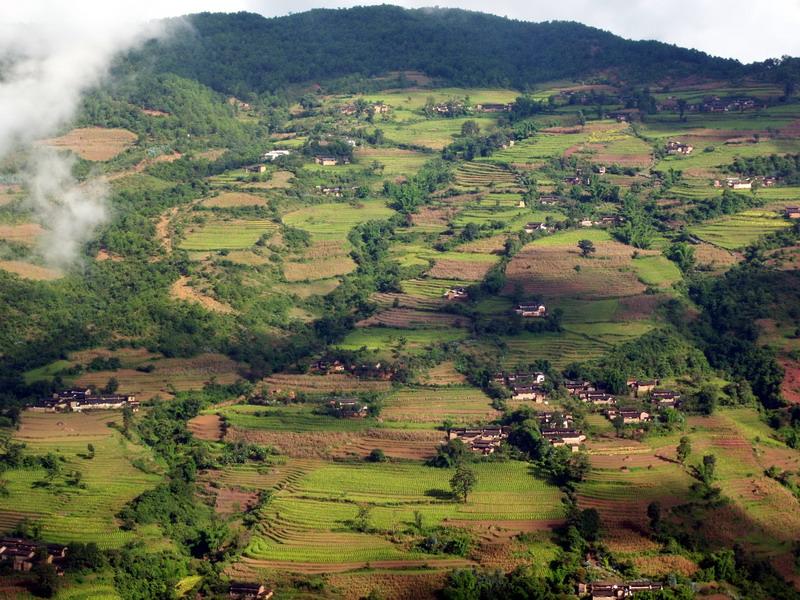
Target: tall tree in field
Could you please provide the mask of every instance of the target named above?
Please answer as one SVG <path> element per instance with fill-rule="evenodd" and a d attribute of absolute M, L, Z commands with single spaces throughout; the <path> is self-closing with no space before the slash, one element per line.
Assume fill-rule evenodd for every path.
<path fill-rule="evenodd" d="M 683 464 L 691 453 L 692 449 L 691 440 L 686 436 L 681 437 L 678 445 L 676 451 L 677 458 L 679 462 Z"/>
<path fill-rule="evenodd" d="M 480 133 L 480 127 L 476 121 L 470 120 L 466 120 L 462 125 L 461 131 L 461 135 L 465 137 L 477 137 Z"/>
<path fill-rule="evenodd" d="M 682 99 L 678 99 L 677 104 L 679 112 L 679 118 L 681 121 L 685 121 L 685 114 L 687 107 L 688 103 L 686 99 L 680 98 Z"/>
<path fill-rule="evenodd" d="M 462 463 L 457 466 L 456 471 L 450 481 L 451 491 L 456 498 L 460 498 L 462 502 L 466 503 L 469 494 L 474 488 L 477 483 L 477 479 L 475 473 L 468 467 Z"/>
<path fill-rule="evenodd" d="M 587 239 L 583 239 L 578 242 L 578 247 L 581 251 L 581 256 L 585 258 L 589 257 L 591 254 L 596 252 L 596 248 L 593 242 Z"/>

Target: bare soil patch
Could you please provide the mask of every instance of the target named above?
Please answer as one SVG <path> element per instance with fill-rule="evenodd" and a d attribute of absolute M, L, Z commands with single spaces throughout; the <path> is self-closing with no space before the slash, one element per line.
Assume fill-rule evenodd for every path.
<path fill-rule="evenodd" d="M 238 488 L 224 487 L 217 490 L 214 507 L 216 513 L 220 515 L 227 516 L 248 511 L 258 504 L 259 496 L 258 492 L 248 491 Z"/>
<path fill-rule="evenodd" d="M 467 326 L 470 320 L 466 317 L 444 313 L 436 313 L 406 308 L 389 308 L 357 323 L 355 327 L 362 327 L 381 326 L 399 328 L 443 328 Z"/>
<path fill-rule="evenodd" d="M 196 289 L 190 285 L 190 281 L 188 277 L 182 276 L 173 284 L 170 290 L 171 296 L 177 299 L 201 304 L 205 308 L 212 311 L 226 314 L 234 312 L 232 307 L 209 296 Z"/>
<path fill-rule="evenodd" d="M 250 194 L 238 192 L 226 192 L 216 196 L 203 200 L 202 205 L 207 207 L 226 208 L 231 208 L 245 206 L 266 206 L 268 203 L 266 198 Z"/>
<path fill-rule="evenodd" d="M 195 417 L 188 421 L 187 425 L 189 430 L 196 438 L 207 441 L 219 441 L 222 436 L 222 422 L 219 416 L 212 414 L 204 414 Z"/>
<path fill-rule="evenodd" d="M 107 161 L 117 156 L 134 144 L 138 136 L 127 129 L 90 127 L 74 129 L 65 135 L 60 137 L 43 140 L 43 144 L 53 147 L 71 150 L 85 160 L 98 161 Z"/>
<path fill-rule="evenodd" d="M 781 358 L 779 361 L 785 372 L 783 381 L 781 385 L 781 393 L 787 401 L 793 404 L 800 404 L 800 362 L 786 358 Z"/>
<path fill-rule="evenodd" d="M 23 223 L 25 224 L 7 225 L 0 224 L 0 238 L 13 242 L 29 245 L 34 245 L 39 237 L 45 232 L 42 226 L 37 223 Z"/>
<path fill-rule="evenodd" d="M 64 275 L 60 271 L 22 261 L 0 261 L 0 269 L 16 274 L 23 278 L 38 281 L 48 281 L 61 278 Z"/>
<path fill-rule="evenodd" d="M 483 279 L 488 271 L 493 267 L 493 263 L 482 261 L 467 261 L 442 259 L 436 261 L 433 267 L 428 271 L 427 275 L 432 278 L 461 280 L 472 281 L 479 281 Z"/>

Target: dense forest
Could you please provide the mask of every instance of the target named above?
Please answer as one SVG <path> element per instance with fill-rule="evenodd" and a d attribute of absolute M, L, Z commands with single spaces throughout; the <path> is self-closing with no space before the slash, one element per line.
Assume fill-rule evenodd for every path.
<path fill-rule="evenodd" d="M 528 84 L 549 80 L 590 77 L 601 73 L 610 78 L 653 80 L 691 75 L 729 78 L 744 75 L 746 70 L 738 61 L 715 58 L 704 53 L 653 41 L 630 41 L 601 30 L 570 22 L 527 23 L 479 13 L 449 9 L 406 10 L 392 5 L 338 10 L 320 9 L 270 20 L 252 13 L 224 14 L 199 14 L 189 17 L 192 28 L 179 27 L 166 41 L 152 42 L 142 50 L 128 57 L 128 66 L 138 70 L 147 64 L 159 72 L 170 72 L 200 81 L 219 91 L 241 95 L 276 90 L 287 84 L 323 80 L 351 75 L 373 76 L 399 70 L 417 70 L 454 84 L 470 86 L 498 86 L 523 88 Z"/>

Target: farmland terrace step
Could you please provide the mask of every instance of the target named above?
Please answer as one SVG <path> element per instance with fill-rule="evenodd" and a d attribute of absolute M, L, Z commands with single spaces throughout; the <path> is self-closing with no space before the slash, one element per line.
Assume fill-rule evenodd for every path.
<path fill-rule="evenodd" d="M 465 559 L 441 559 L 387 560 L 339 563 L 324 563 L 302 562 L 254 559 L 246 557 L 241 560 L 247 568 L 258 569 L 282 570 L 307 574 L 342 573 L 367 568 L 393 570 L 418 569 L 428 567 L 446 569 L 463 568 L 477 566 L 477 562 Z"/>

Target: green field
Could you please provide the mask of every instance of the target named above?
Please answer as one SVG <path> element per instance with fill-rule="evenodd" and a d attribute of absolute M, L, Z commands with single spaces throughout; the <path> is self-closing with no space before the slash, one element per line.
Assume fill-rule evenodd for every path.
<path fill-rule="evenodd" d="M 180 248 L 189 251 L 237 250 L 250 248 L 265 234 L 271 233 L 277 230 L 277 224 L 271 221 L 255 219 L 249 220 L 213 221 L 198 225 L 192 225 L 188 227 L 185 237 L 180 244 Z"/>
<path fill-rule="evenodd" d="M 403 329 L 396 329 L 385 327 L 372 327 L 354 330 L 346 336 L 342 342 L 338 343 L 336 347 L 346 350 L 356 350 L 365 347 L 369 350 L 378 352 L 382 354 L 388 354 L 391 348 L 401 345 L 408 351 L 420 351 L 427 347 L 439 344 L 463 339 L 468 336 L 468 332 L 462 329 L 427 329 L 423 330 Z M 404 339 L 406 344 L 401 344 Z"/>
<path fill-rule="evenodd" d="M 217 411 L 226 416 L 230 423 L 236 428 L 262 430 L 281 431 L 302 433 L 328 431 L 361 431 L 375 424 L 371 419 L 341 419 L 321 414 L 314 414 L 313 410 L 320 405 L 304 403 L 305 404 L 291 404 L 279 407 L 271 406 L 236 405 Z"/>
<path fill-rule="evenodd" d="M 463 123 L 467 121 L 475 121 L 484 132 L 496 126 L 496 119 L 479 116 L 461 118 L 445 119 L 432 119 L 404 121 L 392 121 L 380 124 L 380 128 L 384 131 L 386 138 L 394 143 L 422 146 L 438 150 L 450 144 L 455 136 L 460 134 Z"/>
<path fill-rule="evenodd" d="M 287 225 L 305 230 L 312 234 L 313 240 L 346 240 L 350 230 L 360 223 L 372 220 L 384 219 L 392 215 L 393 211 L 385 205 L 385 202 L 378 200 L 366 200 L 355 205 L 342 203 L 334 204 L 320 204 L 297 210 L 284 215 L 282 220 Z"/>
<path fill-rule="evenodd" d="M 710 222 L 690 227 L 690 232 L 703 240 L 727 250 L 734 250 L 742 248 L 754 242 L 764 235 L 789 227 L 791 224 L 775 211 L 760 209 L 753 209 L 729 216 Z"/>
<path fill-rule="evenodd" d="M 663 256 L 645 256 L 637 258 L 633 261 L 633 265 L 636 271 L 638 278 L 645 284 L 649 286 L 662 287 L 668 287 L 678 282 L 682 281 L 682 275 L 679 269 L 674 263 Z"/>

